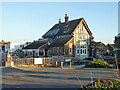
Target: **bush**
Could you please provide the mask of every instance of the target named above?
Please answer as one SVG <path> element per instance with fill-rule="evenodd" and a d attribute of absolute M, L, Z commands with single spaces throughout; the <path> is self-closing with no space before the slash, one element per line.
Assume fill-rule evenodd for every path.
<path fill-rule="evenodd" d="M 94 87 L 95 90 L 99 90 L 97 89 L 102 90 L 100 89 L 105 90 L 112 90 L 110 89 L 120 90 L 120 80 L 118 79 L 116 79 L 111 81 L 109 80 L 102 80 L 98 81 L 100 80 L 93 82 L 93 87 L 92 84 L 90 84 L 86 86 L 82 87 L 84 88 L 87 89 L 85 88 L 93 90 Z"/>
<path fill-rule="evenodd" d="M 96 60 L 92 61 L 85 66 L 87 67 L 100 68 L 107 68 L 109 65 L 106 61 L 98 59 L 94 59 Z"/>

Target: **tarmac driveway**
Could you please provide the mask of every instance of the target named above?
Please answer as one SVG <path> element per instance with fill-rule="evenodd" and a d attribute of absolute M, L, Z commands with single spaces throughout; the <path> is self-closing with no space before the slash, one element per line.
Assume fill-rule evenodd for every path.
<path fill-rule="evenodd" d="M 90 69 L 64 69 L 58 68 L 52 67 L 54 68 L 48 67 L 17 67 L 15 68 L 3 68 L 2 71 L 2 88 L 78 88 L 84 85 L 90 84 L 91 82 L 91 76 L 95 82 L 95 80 L 103 79 L 110 80 L 115 79 L 116 73 L 115 75 L 113 69 L 94 69 L 96 70 Z"/>

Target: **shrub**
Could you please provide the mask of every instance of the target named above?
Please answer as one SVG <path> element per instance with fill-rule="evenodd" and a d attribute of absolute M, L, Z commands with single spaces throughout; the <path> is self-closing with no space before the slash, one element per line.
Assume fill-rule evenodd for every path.
<path fill-rule="evenodd" d="M 85 86 L 82 88 L 93 89 L 94 87 L 95 90 L 99 89 L 99 90 L 103 89 L 101 90 L 112 90 L 110 89 L 120 90 L 120 80 L 116 79 L 111 81 L 109 80 L 102 80 L 98 81 L 100 80 L 93 82 L 93 87 L 92 84 L 90 84 L 86 86 Z"/>
<path fill-rule="evenodd" d="M 98 59 L 94 59 L 96 60 L 92 61 L 86 65 L 87 67 L 100 68 L 107 68 L 109 65 L 106 61 Z"/>

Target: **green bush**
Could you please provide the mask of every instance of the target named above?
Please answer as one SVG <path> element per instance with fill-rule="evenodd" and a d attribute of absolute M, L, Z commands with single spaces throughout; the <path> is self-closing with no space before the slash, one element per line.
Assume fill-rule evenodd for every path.
<path fill-rule="evenodd" d="M 87 67 L 100 68 L 107 68 L 109 65 L 106 61 L 98 59 L 94 59 L 96 60 L 92 61 L 85 66 Z"/>
<path fill-rule="evenodd" d="M 88 89 L 93 90 L 94 87 L 94 90 L 112 90 L 112 89 L 116 90 L 120 90 L 120 80 L 118 79 L 116 79 L 111 81 L 109 80 L 102 80 L 98 81 L 100 80 L 93 82 L 93 85 L 92 83 L 88 85 L 83 87 L 83 88 L 87 88 L 87 90 L 90 90 Z"/>

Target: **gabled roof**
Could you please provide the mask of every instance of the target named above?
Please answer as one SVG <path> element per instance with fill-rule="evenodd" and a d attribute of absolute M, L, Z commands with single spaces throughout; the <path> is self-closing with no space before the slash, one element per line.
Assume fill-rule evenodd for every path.
<path fill-rule="evenodd" d="M 70 36 L 62 36 L 57 38 L 51 43 L 50 47 L 62 47 L 73 37 L 69 35 Z"/>
<path fill-rule="evenodd" d="M 42 46 L 48 42 L 48 40 L 43 40 L 45 39 L 39 41 L 35 41 L 27 46 L 22 49 L 37 49 Z"/>
<path fill-rule="evenodd" d="M 92 40 L 91 47 L 101 47 L 101 42 L 97 42 L 93 41 Z"/>
<path fill-rule="evenodd" d="M 109 51 L 115 50 L 114 49 L 114 44 L 109 44 L 108 42 L 107 46 Z"/>
<path fill-rule="evenodd" d="M 108 45 L 110 45 L 113 49 L 115 44 L 110 44 L 108 42 Z"/>
<path fill-rule="evenodd" d="M 103 43 L 101 41 L 101 45 L 102 45 L 107 48 L 107 46 Z"/>
<path fill-rule="evenodd" d="M 80 22 L 81 20 L 82 22 L 82 19 L 85 21 L 83 18 L 81 18 L 79 19 L 69 21 L 67 24 L 65 22 L 56 24 L 47 32 L 41 37 L 50 37 L 64 35 L 68 35 L 72 34 L 76 27 Z M 90 35 L 92 35 L 92 34 L 87 25 L 86 22 L 84 23 L 86 24 L 83 24 L 87 30 Z"/>

